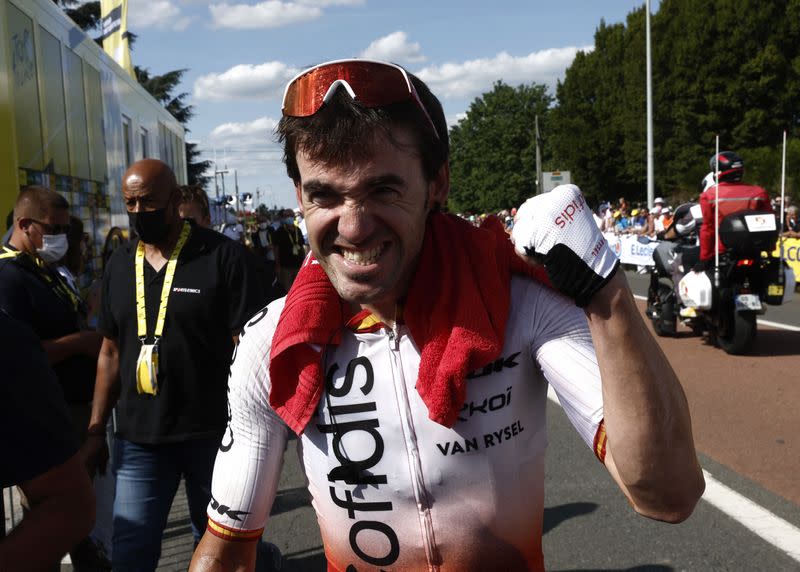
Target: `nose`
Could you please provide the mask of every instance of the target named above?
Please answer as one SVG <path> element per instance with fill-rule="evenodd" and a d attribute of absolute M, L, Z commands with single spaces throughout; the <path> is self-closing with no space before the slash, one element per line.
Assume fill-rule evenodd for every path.
<path fill-rule="evenodd" d="M 358 245 L 364 243 L 371 237 L 374 232 L 375 227 L 374 218 L 365 205 L 354 203 L 345 203 L 343 206 L 339 216 L 337 228 L 339 236 L 343 239 L 354 245 Z"/>

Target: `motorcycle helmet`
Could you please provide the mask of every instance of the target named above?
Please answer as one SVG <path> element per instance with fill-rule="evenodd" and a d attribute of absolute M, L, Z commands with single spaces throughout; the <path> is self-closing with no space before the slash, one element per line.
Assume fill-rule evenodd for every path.
<path fill-rule="evenodd" d="M 719 162 L 719 177 L 720 181 L 736 182 L 742 179 L 744 171 L 744 165 L 743 160 L 737 153 L 730 151 L 724 151 L 711 157 L 709 163 L 712 172 L 716 173 L 717 167 L 717 158 Z"/>

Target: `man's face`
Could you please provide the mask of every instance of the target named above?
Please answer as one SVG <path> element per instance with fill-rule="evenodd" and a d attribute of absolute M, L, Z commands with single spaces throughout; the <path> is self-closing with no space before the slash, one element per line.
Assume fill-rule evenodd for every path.
<path fill-rule="evenodd" d="M 27 231 L 26 233 L 30 240 L 34 249 L 40 249 L 43 245 L 43 236 L 47 234 L 61 234 L 70 223 L 69 210 L 56 208 L 48 211 L 43 215 L 36 219 L 27 219 L 27 222 L 23 220 L 22 222 L 27 225 Z"/>
<path fill-rule="evenodd" d="M 133 175 L 124 180 L 122 188 L 123 196 L 127 211 L 131 213 L 149 212 L 165 208 L 167 209 L 165 219 L 168 223 L 173 219 L 177 211 L 175 203 L 178 195 L 177 189 L 171 189 L 166 186 L 159 185 L 145 181 L 137 175 Z"/>
<path fill-rule="evenodd" d="M 446 197 L 449 181 L 449 170 L 444 166 L 437 179 L 429 183 L 424 178 L 420 158 L 410 151 L 413 138 L 404 129 L 393 133 L 402 150 L 381 136 L 374 137 L 371 157 L 342 166 L 331 166 L 316 161 L 302 152 L 298 153 L 297 162 L 302 183 L 296 187 L 298 202 L 306 222 L 311 249 L 341 297 L 354 305 L 367 306 L 389 317 L 398 299 L 406 293 L 424 237 L 427 214 L 434 201 L 443 202 Z"/>

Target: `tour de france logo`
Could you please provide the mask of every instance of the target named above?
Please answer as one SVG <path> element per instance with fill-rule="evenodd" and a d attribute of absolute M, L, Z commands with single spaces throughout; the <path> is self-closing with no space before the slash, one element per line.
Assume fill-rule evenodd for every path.
<path fill-rule="evenodd" d="M 26 29 L 20 33 L 12 35 L 12 63 L 14 79 L 17 86 L 22 86 L 32 79 L 35 74 L 35 64 L 32 39 L 29 31 Z"/>

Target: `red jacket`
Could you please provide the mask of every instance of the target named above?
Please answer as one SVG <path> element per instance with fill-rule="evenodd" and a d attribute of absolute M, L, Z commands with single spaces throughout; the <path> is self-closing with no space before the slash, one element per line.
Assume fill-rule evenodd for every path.
<path fill-rule="evenodd" d="M 739 182 L 720 182 L 719 187 L 719 219 L 720 223 L 725 216 L 744 210 L 757 210 L 773 212 L 767 191 L 760 187 Z M 700 202 L 703 218 L 703 223 L 699 232 L 700 244 L 700 259 L 704 261 L 714 258 L 715 227 L 714 223 L 716 192 L 716 186 L 711 186 L 700 195 Z M 719 247 L 720 253 L 726 251 L 720 240 Z"/>

